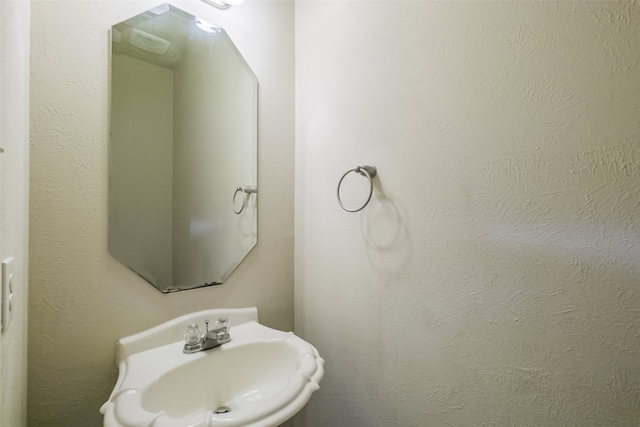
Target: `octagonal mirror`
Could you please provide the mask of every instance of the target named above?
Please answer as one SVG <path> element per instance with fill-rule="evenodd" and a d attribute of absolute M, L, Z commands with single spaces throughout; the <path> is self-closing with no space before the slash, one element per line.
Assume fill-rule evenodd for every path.
<path fill-rule="evenodd" d="M 109 186 L 109 250 L 111 255 L 164 293 L 221 284 L 228 278 L 257 242 L 257 79 L 227 34 L 223 29 L 169 5 L 163 5 L 112 26 Z"/>

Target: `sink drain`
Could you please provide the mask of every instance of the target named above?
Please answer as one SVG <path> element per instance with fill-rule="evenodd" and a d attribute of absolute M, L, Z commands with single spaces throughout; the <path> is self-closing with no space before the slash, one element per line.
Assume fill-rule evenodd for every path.
<path fill-rule="evenodd" d="M 214 414 L 222 414 L 226 413 L 231 412 L 231 408 L 224 406 L 222 406 L 213 411 Z"/>

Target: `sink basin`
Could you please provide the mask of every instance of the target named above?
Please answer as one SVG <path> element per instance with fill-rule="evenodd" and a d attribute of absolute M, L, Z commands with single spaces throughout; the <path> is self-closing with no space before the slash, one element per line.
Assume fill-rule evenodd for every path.
<path fill-rule="evenodd" d="M 270 427 L 279 425 L 299 411 L 318 388 L 324 372 L 323 367 L 324 361 L 313 346 L 292 333 L 275 330 L 258 323 L 257 309 L 208 310 L 187 315 L 131 337 L 119 340 L 119 378 L 109 399 L 101 408 L 105 427 L 213 427 L 217 426 Z M 182 333 L 189 323 L 204 324 L 205 319 L 214 320 L 223 316 L 229 317 L 231 324 L 231 341 L 216 348 L 191 354 L 183 353 Z"/>

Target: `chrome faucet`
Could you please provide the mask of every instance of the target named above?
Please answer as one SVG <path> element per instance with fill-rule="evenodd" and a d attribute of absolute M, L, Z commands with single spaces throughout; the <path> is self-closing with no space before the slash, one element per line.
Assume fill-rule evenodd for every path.
<path fill-rule="evenodd" d="M 209 330 L 209 320 L 205 320 L 206 327 L 206 331 L 204 335 L 201 335 L 200 328 L 197 324 L 192 324 L 188 326 L 184 334 L 185 342 L 183 352 L 188 354 L 206 350 L 218 347 L 230 341 L 230 326 L 229 319 L 225 317 L 221 317 L 217 321 L 214 329 Z"/>

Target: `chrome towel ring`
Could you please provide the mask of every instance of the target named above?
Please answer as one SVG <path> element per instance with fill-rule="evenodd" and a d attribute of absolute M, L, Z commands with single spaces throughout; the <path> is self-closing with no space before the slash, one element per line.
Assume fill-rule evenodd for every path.
<path fill-rule="evenodd" d="M 372 180 L 377 174 L 377 170 L 375 166 L 371 165 L 365 165 L 363 166 L 359 166 L 346 172 L 339 181 L 337 188 L 337 197 L 339 205 L 347 212 L 357 212 L 363 209 L 369 202 L 371 198 L 373 190 L 373 184 Z M 350 172 L 354 172 L 366 177 L 369 181 L 369 193 L 367 199 L 362 206 L 356 209 L 350 209 L 345 206 L 342 201 L 340 195 L 340 188 L 343 180 Z"/>
<path fill-rule="evenodd" d="M 244 209 L 246 204 L 247 198 L 246 196 L 253 193 L 257 193 L 257 187 L 253 186 L 243 186 L 241 187 L 237 187 L 234 193 L 232 203 L 232 208 L 235 214 L 241 214 Z M 236 197 L 238 193 L 242 193 L 243 196 L 242 201 L 242 205 L 237 212 L 235 208 L 236 202 L 235 204 Z"/>

